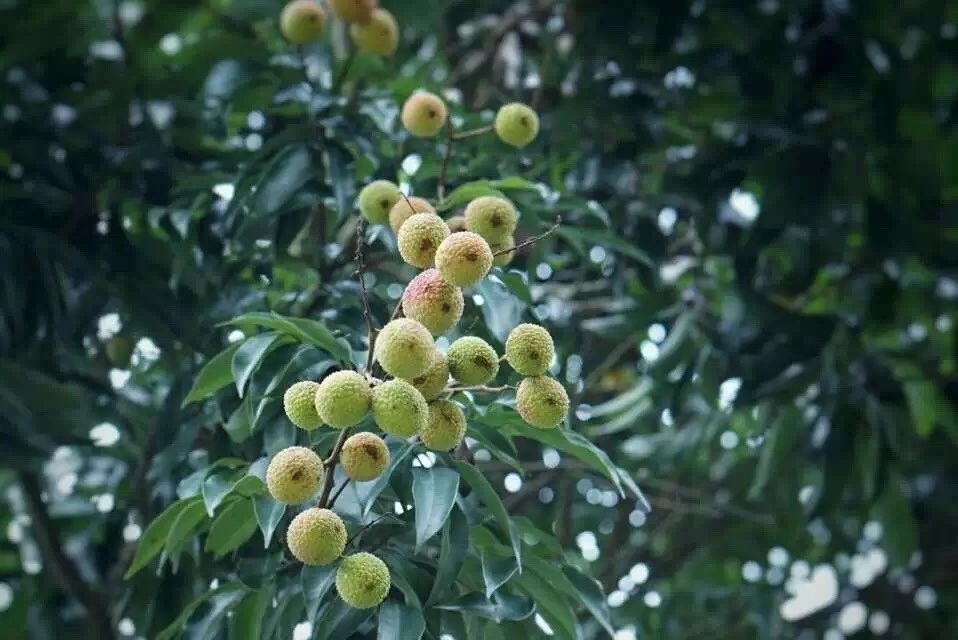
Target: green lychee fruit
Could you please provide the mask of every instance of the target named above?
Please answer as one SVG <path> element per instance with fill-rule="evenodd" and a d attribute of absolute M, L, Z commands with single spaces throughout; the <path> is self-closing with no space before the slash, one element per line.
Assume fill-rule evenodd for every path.
<path fill-rule="evenodd" d="M 410 281 L 402 295 L 402 308 L 405 316 L 420 322 L 434 335 L 438 336 L 452 328 L 461 318 L 464 306 L 464 301 L 461 289 L 446 282 L 436 269 L 432 268 L 422 272 Z"/>
<path fill-rule="evenodd" d="M 426 426 L 420 435 L 421 442 L 428 448 L 437 451 L 448 451 L 458 446 L 462 441 L 466 432 L 466 421 L 464 413 L 456 403 L 444 399 L 435 401 L 429 404 L 429 412 Z"/>
<path fill-rule="evenodd" d="M 375 355 L 384 370 L 391 375 L 398 378 L 413 379 L 425 372 L 431 362 L 435 345 L 431 334 L 428 329 L 419 322 L 408 318 L 399 318 L 389 322 L 381 331 L 375 342 Z"/>
<path fill-rule="evenodd" d="M 267 467 L 266 480 L 268 491 L 276 501 L 286 504 L 299 504 L 309 499 L 317 492 L 324 478 L 324 470 L 322 461 L 318 455 L 310 449 L 298 446 L 292 446 L 279 451 L 272 459 Z"/>
<path fill-rule="evenodd" d="M 384 57 L 392 56 L 396 51 L 399 41 L 399 30 L 395 19 L 391 13 L 383 9 L 378 8 L 373 10 L 368 22 L 351 24 L 350 34 L 358 50 Z"/>
<path fill-rule="evenodd" d="M 519 148 L 526 146 L 534 140 L 538 134 L 539 128 L 539 119 L 535 111 L 525 104 L 517 103 L 510 103 L 501 107 L 497 113 L 494 125 L 495 132 L 500 139 L 507 144 Z"/>
<path fill-rule="evenodd" d="M 473 199 L 467 206 L 464 213 L 467 230 L 477 233 L 490 243 L 503 242 L 512 235 L 516 228 L 518 215 L 514 206 L 509 200 L 495 196 L 483 196 Z"/>
<path fill-rule="evenodd" d="M 418 91 L 410 96 L 403 105 L 401 119 L 406 129 L 413 135 L 419 137 L 434 137 L 441 129 L 447 120 L 447 109 L 443 100 L 438 96 L 430 92 Z"/>
<path fill-rule="evenodd" d="M 319 39 L 325 27 L 326 17 L 324 10 L 315 0 L 294 0 L 283 7 L 280 17 L 280 30 L 285 39 L 291 43 L 301 45 L 311 43 Z"/>
<path fill-rule="evenodd" d="M 361 421 L 370 409 L 371 403 L 371 391 L 365 378 L 360 374 L 354 371 L 345 370 L 335 372 L 326 377 L 320 384 L 315 396 L 315 405 L 318 413 L 324 422 L 332 427 L 340 429 L 354 425 Z"/>
<path fill-rule="evenodd" d="M 294 425 L 307 431 L 313 430 L 321 426 L 323 422 L 316 409 L 315 401 L 316 393 L 320 386 L 318 383 L 310 381 L 301 381 L 290 386 L 284 394 L 284 407 L 286 415 Z"/>
<path fill-rule="evenodd" d="M 555 352 L 553 340 L 548 331 L 539 325 L 524 323 L 515 327 L 508 335 L 505 345 L 505 356 L 510 366 L 519 374 L 525 376 L 538 376 L 544 374 L 548 369 L 553 359 Z"/>
<path fill-rule="evenodd" d="M 434 208 L 426 199 L 415 197 L 401 198 L 391 207 L 389 214 L 389 223 L 394 233 L 398 233 L 405 221 L 417 213 L 436 213 Z"/>
<path fill-rule="evenodd" d="M 517 389 L 516 398 L 516 408 L 522 419 L 533 427 L 542 428 L 553 428 L 560 424 L 565 418 L 569 408 L 569 397 L 564 387 L 555 379 L 545 376 L 524 378 Z"/>
<path fill-rule="evenodd" d="M 448 382 L 449 376 L 448 362 L 445 354 L 436 349 L 434 353 L 432 362 L 427 370 L 421 375 L 411 380 L 412 384 L 416 387 L 427 401 L 437 398 L 445 388 Z"/>
<path fill-rule="evenodd" d="M 402 197 L 398 186 L 388 180 L 375 180 L 364 187 L 360 192 L 358 199 L 359 208 L 362 215 L 372 224 L 385 224 L 389 222 L 389 213 L 391 209 Z"/>
<path fill-rule="evenodd" d="M 433 266 L 435 253 L 439 245 L 450 233 L 446 224 L 438 215 L 431 213 L 418 213 L 409 217 L 402 225 L 397 235 L 397 243 L 401 257 L 409 264 L 421 268 L 427 268 Z"/>
<path fill-rule="evenodd" d="M 389 450 L 383 439 L 371 433 L 363 432 L 350 436 L 345 442 L 342 449 L 340 458 L 343 470 L 347 477 L 355 481 L 363 482 L 372 480 L 380 476 L 389 464 L 390 458 Z"/>
<path fill-rule="evenodd" d="M 336 578 L 336 588 L 340 597 L 350 606 L 359 609 L 365 609 L 378 606 L 385 598 L 389 590 L 391 579 L 389 569 L 383 561 L 368 552 L 360 552 L 344 558 L 337 571 Z"/>
<path fill-rule="evenodd" d="M 328 565 L 342 555 L 347 539 L 347 531 L 341 518 L 330 509 L 309 508 L 296 515 L 289 525 L 286 535 L 287 544 L 292 555 L 303 564 L 314 566 Z"/>
<path fill-rule="evenodd" d="M 128 366 L 134 350 L 134 345 L 132 341 L 125 336 L 119 335 L 111 338 L 105 343 L 105 351 L 108 359 L 113 366 L 124 368 Z"/>
<path fill-rule="evenodd" d="M 514 249 L 515 245 L 514 237 L 510 236 L 503 241 L 490 243 L 490 248 L 493 253 L 493 266 L 504 267 L 511 263 L 516 253 Z"/>
<path fill-rule="evenodd" d="M 396 378 L 382 383 L 373 389 L 373 415 L 376 423 L 385 433 L 402 438 L 407 438 L 420 433 L 425 426 L 428 414 L 428 405 L 420 392 L 411 384 L 404 380 Z"/>
<path fill-rule="evenodd" d="M 461 215 L 457 215 L 451 217 L 446 220 L 446 223 L 451 233 L 454 233 L 466 230 L 465 217 Z"/>
<path fill-rule="evenodd" d="M 352 23 L 366 23 L 370 21 L 373 12 L 376 8 L 378 4 L 377 0 L 327 0 L 332 13 L 339 19 L 345 22 Z"/>
<path fill-rule="evenodd" d="M 470 286 L 479 282 L 488 272 L 492 266 L 493 258 L 492 252 L 486 240 L 476 233 L 467 231 L 453 233 L 442 242 L 437 250 L 434 263 L 445 281 L 457 286 Z"/>
<path fill-rule="evenodd" d="M 455 379 L 467 385 L 482 385 L 493 379 L 498 372 L 499 366 L 499 357 L 493 347 L 484 340 L 474 336 L 465 336 L 454 341 L 450 346 L 447 352 L 448 365 L 450 372 Z"/>

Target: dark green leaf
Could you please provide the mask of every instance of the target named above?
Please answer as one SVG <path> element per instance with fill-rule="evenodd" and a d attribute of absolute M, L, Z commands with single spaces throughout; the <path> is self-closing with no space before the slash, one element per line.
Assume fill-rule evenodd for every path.
<path fill-rule="evenodd" d="M 386 601 L 381 607 L 379 613 L 379 622 L 377 636 L 377 640 L 419 640 L 425 631 L 425 622 L 421 610 L 406 605 L 391 601 Z"/>
<path fill-rule="evenodd" d="M 517 563 L 521 568 L 521 543 L 517 528 L 510 518 L 508 513 L 500 498 L 486 477 L 474 466 L 459 460 L 450 461 L 465 479 L 486 506 L 492 513 L 502 530 L 509 536 Z"/>
<path fill-rule="evenodd" d="M 439 558 L 434 582 L 426 603 L 431 603 L 446 596 L 447 592 L 456 580 L 468 551 L 469 543 L 469 527 L 465 517 L 459 509 L 453 508 L 452 512 L 444 525 L 442 534 Z"/>
<path fill-rule="evenodd" d="M 189 498 L 174 503 L 153 520 L 143 533 L 139 541 L 137 549 L 133 559 L 124 576 L 127 580 L 147 564 L 163 549 L 170 530 L 182 511 L 190 507 L 190 505 L 200 501 L 195 498 Z"/>
<path fill-rule="evenodd" d="M 254 498 L 254 508 L 256 519 L 264 539 L 264 548 L 268 548 L 273 535 L 286 510 L 286 505 L 280 503 L 267 494 Z"/>
<path fill-rule="evenodd" d="M 437 467 L 429 469 L 418 468 L 413 470 L 413 492 L 415 512 L 416 543 L 417 549 L 442 528 L 455 502 L 459 484 L 459 474 L 448 468 Z"/>
<path fill-rule="evenodd" d="M 279 332 L 268 332 L 251 337 L 242 342 L 233 355 L 231 363 L 231 369 L 238 395 L 242 398 L 244 394 L 247 382 L 260 365 L 263 359 L 271 349 L 275 347 L 280 336 Z"/>
<path fill-rule="evenodd" d="M 307 620 L 313 622 L 322 602 L 334 585 L 337 566 L 336 564 L 324 566 L 304 566 L 301 573 L 302 592 L 306 603 Z"/>
<path fill-rule="evenodd" d="M 240 346 L 240 342 L 230 346 L 209 360 L 198 375 L 190 391 L 183 402 L 183 406 L 205 398 L 228 385 L 232 380 L 231 362 L 235 352 Z"/>
<path fill-rule="evenodd" d="M 205 549 L 213 553 L 217 556 L 221 556 L 237 548 L 249 539 L 257 529 L 257 523 L 253 508 L 252 500 L 247 499 L 238 499 L 229 504 L 213 521 L 206 542 Z"/>

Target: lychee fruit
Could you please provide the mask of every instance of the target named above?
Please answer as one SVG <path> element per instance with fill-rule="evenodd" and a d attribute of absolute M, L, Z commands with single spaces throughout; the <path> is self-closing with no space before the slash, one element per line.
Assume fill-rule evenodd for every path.
<path fill-rule="evenodd" d="M 569 397 L 564 387 L 555 379 L 545 376 L 524 378 L 517 389 L 516 398 L 516 408 L 522 419 L 533 427 L 542 428 L 552 428 L 557 426 L 565 419 L 569 406 Z"/>
<path fill-rule="evenodd" d="M 277 501 L 286 504 L 298 504 L 307 500 L 317 492 L 324 478 L 324 470 L 322 461 L 318 455 L 310 449 L 298 446 L 294 446 L 283 449 L 274 455 L 267 468 L 266 482 L 269 493 Z"/>
<path fill-rule="evenodd" d="M 455 379 L 467 385 L 482 385 L 494 378 L 498 372 L 499 366 L 499 357 L 491 345 L 484 340 L 474 336 L 465 336 L 454 341 L 447 350 L 448 365 L 450 372 Z"/>
<path fill-rule="evenodd" d="M 385 224 L 389 222 L 389 213 L 391 209 L 402 197 L 398 186 L 388 180 L 375 180 L 364 187 L 360 192 L 358 199 L 359 208 L 362 215 L 372 224 Z"/>
<path fill-rule="evenodd" d="M 315 405 L 318 413 L 324 422 L 332 427 L 340 429 L 354 425 L 361 421 L 370 409 L 371 403 L 371 392 L 365 378 L 360 374 L 354 371 L 345 370 L 335 372 L 326 377 L 320 384 L 315 396 Z"/>
<path fill-rule="evenodd" d="M 446 282 L 435 268 L 431 268 L 422 272 L 410 281 L 402 295 L 402 308 L 405 316 L 420 322 L 435 336 L 441 335 L 454 326 L 461 318 L 464 306 L 464 301 L 461 289 Z"/>
<path fill-rule="evenodd" d="M 490 243 L 503 242 L 512 235 L 516 228 L 518 216 L 515 208 L 509 200 L 496 196 L 483 196 L 473 199 L 467 206 L 464 213 L 467 230 L 479 234 Z"/>
<path fill-rule="evenodd" d="M 539 130 L 539 119 L 535 111 L 525 104 L 517 103 L 510 103 L 501 107 L 497 113 L 494 124 L 495 133 L 505 143 L 518 148 L 526 146 L 536 138 Z"/>
<path fill-rule="evenodd" d="M 514 249 L 515 245 L 514 237 L 510 236 L 501 242 L 494 242 L 490 243 L 490 248 L 493 253 L 493 266 L 504 267 L 511 263 L 516 253 Z"/>
<path fill-rule="evenodd" d="M 324 10 L 315 0 L 294 0 L 284 6 L 280 16 L 280 30 L 285 39 L 291 43 L 299 45 L 312 43 L 320 38 L 325 27 L 326 17 Z"/>
<path fill-rule="evenodd" d="M 443 100 L 438 96 L 430 92 L 418 91 L 410 96 L 403 105 L 401 119 L 406 129 L 413 135 L 417 137 L 434 137 L 441 129 L 447 120 L 447 109 Z"/>
<path fill-rule="evenodd" d="M 505 345 L 505 354 L 507 362 L 519 374 L 525 376 L 539 376 L 545 373 L 552 362 L 555 352 L 553 340 L 548 331 L 539 325 L 524 323 L 515 327 L 508 335 Z"/>
<path fill-rule="evenodd" d="M 405 198 L 401 197 L 391 208 L 389 212 L 389 223 L 394 233 L 398 234 L 399 231 L 404 222 L 417 213 L 436 213 L 435 209 L 428 201 L 423 198 L 417 197 L 411 197 Z"/>
<path fill-rule="evenodd" d="M 330 8 L 334 15 L 339 19 L 345 22 L 352 23 L 366 23 L 371 19 L 372 15 L 378 4 L 377 0 L 327 0 Z"/>
<path fill-rule="evenodd" d="M 382 438 L 371 433 L 363 432 L 350 436 L 345 442 L 342 449 L 340 459 L 343 471 L 347 477 L 355 481 L 362 482 L 373 480 L 381 475 L 389 464 L 390 458 L 389 450 Z"/>
<path fill-rule="evenodd" d="M 380 332 L 375 343 L 375 355 L 384 370 L 391 375 L 398 378 L 413 379 L 425 372 L 431 363 L 435 345 L 431 334 L 428 329 L 419 322 L 408 318 L 399 318 L 389 322 Z"/>
<path fill-rule="evenodd" d="M 301 381 L 290 386 L 284 394 L 284 409 L 287 416 L 294 425 L 306 431 L 311 431 L 321 426 L 323 422 L 316 409 L 315 402 L 316 393 L 320 385 L 311 381 Z"/>
<path fill-rule="evenodd" d="M 439 245 L 450 233 L 446 224 L 438 215 L 431 213 L 418 213 L 409 217 L 402 225 L 397 235 L 397 244 L 401 256 L 408 264 L 421 268 L 427 268 L 433 266 L 435 253 Z"/>
<path fill-rule="evenodd" d="M 466 230 L 465 217 L 461 215 L 457 215 L 451 217 L 446 220 L 446 223 L 451 233 L 454 233 Z"/>
<path fill-rule="evenodd" d="M 429 404 L 429 411 L 427 423 L 420 436 L 421 441 L 427 448 L 437 451 L 448 451 L 458 446 L 462 441 L 466 432 L 466 421 L 464 413 L 456 403 L 444 399 L 435 401 Z"/>
<path fill-rule="evenodd" d="M 399 30 L 395 19 L 392 14 L 384 9 L 378 8 L 373 10 L 368 21 L 364 23 L 353 23 L 350 28 L 350 34 L 358 50 L 384 57 L 392 56 L 398 47 L 399 39 Z"/>
<path fill-rule="evenodd" d="M 404 380 L 396 378 L 382 383 L 373 389 L 373 416 L 377 425 L 386 433 L 401 438 L 408 438 L 421 432 L 426 423 L 428 412 L 428 405 L 420 392 L 411 384 Z"/>
<path fill-rule="evenodd" d="M 445 281 L 457 286 L 470 286 L 479 282 L 488 272 L 492 266 L 493 258 L 492 252 L 486 240 L 476 233 L 467 231 L 453 233 L 442 242 L 437 250 L 434 263 Z"/>
<path fill-rule="evenodd" d="M 292 555 L 303 564 L 314 566 L 328 565 L 342 555 L 347 539 L 347 531 L 341 518 L 331 510 L 320 508 L 309 508 L 296 515 L 290 523 L 286 535 L 287 544 Z"/>
<path fill-rule="evenodd" d="M 411 382 L 427 401 L 432 400 L 439 396 L 448 383 L 449 375 L 447 356 L 436 348 L 432 362 L 427 370 L 421 375 L 411 380 Z"/>
<path fill-rule="evenodd" d="M 350 606 L 359 609 L 365 609 L 378 606 L 385 598 L 389 590 L 391 579 L 389 569 L 383 561 L 368 552 L 360 552 L 344 558 L 337 571 L 335 583 L 339 596 Z"/>

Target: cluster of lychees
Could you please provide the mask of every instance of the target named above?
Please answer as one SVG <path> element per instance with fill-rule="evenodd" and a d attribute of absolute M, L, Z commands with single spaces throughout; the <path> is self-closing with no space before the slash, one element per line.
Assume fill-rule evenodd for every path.
<path fill-rule="evenodd" d="M 392 56 L 396 51 L 399 40 L 399 30 L 396 20 L 390 12 L 378 6 L 378 0 L 327 0 L 330 9 L 336 18 L 350 24 L 350 35 L 358 50 L 385 57 Z M 326 23 L 326 12 L 316 0 L 294 0 L 286 5 L 280 14 L 280 31 L 290 43 L 301 45 L 315 43 L 323 34 Z"/>

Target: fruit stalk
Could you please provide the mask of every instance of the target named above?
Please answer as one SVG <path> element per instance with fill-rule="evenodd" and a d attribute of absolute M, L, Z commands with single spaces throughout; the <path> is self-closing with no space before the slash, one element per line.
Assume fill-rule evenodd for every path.
<path fill-rule="evenodd" d="M 514 246 L 493 253 L 493 257 L 500 255 L 513 252 L 537 242 L 541 240 L 555 232 L 561 224 L 561 216 L 557 216 L 555 222 L 550 228 L 541 234 L 532 237 Z"/>
<path fill-rule="evenodd" d="M 330 455 L 323 462 L 326 473 L 325 474 L 323 488 L 318 503 L 319 508 L 327 508 L 327 507 L 334 481 L 334 471 L 339 459 L 342 449 L 349 434 L 350 428 L 344 428 L 341 432 Z"/>

